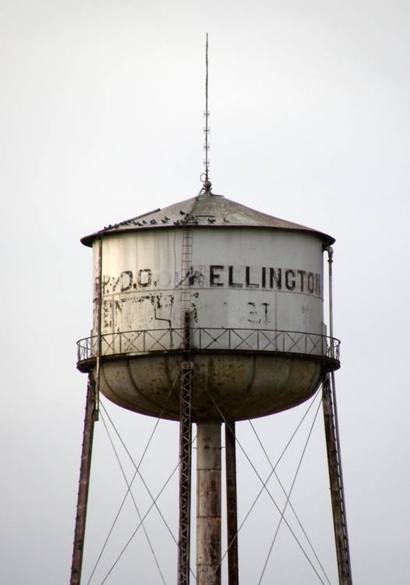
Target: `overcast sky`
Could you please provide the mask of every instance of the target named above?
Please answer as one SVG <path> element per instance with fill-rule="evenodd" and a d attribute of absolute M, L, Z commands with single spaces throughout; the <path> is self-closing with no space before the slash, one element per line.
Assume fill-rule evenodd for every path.
<path fill-rule="evenodd" d="M 410 60 L 410 4 L 404 0 L 290 0 L 206 2 L 115 0 L 3 0 L 0 7 L 0 197 L 3 287 L 1 444 L 0 582 L 5 585 L 69 583 L 86 380 L 76 369 L 75 340 L 88 334 L 91 324 L 91 253 L 79 243 L 80 237 L 101 227 L 193 196 L 199 191 L 202 168 L 202 141 L 205 31 L 210 35 L 211 176 L 215 192 L 270 214 L 322 230 L 335 236 L 335 333 L 342 341 L 342 368 L 336 376 L 353 574 L 355 584 L 402 585 L 410 580 L 409 533 L 409 340 Z M 294 503 L 333 584 L 337 583 L 322 422 L 319 418 L 294 491 Z M 125 489 L 103 423 L 97 423 L 84 572 L 87 581 Z M 257 584 L 278 517 L 267 497 L 263 497 L 240 540 L 242 585 Z M 320 583 L 283 526 L 263 582 L 285 585 Z M 142 472 L 155 494 L 177 461 L 177 424 L 162 423 Z M 106 583 L 162 583 L 142 533 L 136 537 Z M 274 461 L 307 406 L 254 423 Z M 137 461 L 155 421 L 105 404 Z M 176 548 L 167 530 L 154 513 L 147 526 L 167 583 L 175 583 Z M 129 503 L 92 583 L 100 583 L 135 525 L 136 513 Z M 240 518 L 260 488 L 258 481 L 243 456 L 239 455 Z M 238 435 L 264 476 L 268 470 L 248 424 L 241 424 Z M 159 502 L 173 530 L 176 526 L 176 482 L 175 477 Z M 289 484 L 312 418 L 282 471 Z M 142 511 L 150 504 L 140 481 L 135 492 Z"/>

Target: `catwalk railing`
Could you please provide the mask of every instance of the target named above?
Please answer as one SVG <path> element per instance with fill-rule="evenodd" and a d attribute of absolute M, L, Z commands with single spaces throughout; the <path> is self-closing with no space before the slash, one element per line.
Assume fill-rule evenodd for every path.
<path fill-rule="evenodd" d="M 278 330 L 234 328 L 214 328 L 192 327 L 190 333 L 191 350 L 208 351 L 251 351 L 264 352 L 295 353 L 327 358 L 339 361 L 340 351 L 340 343 L 338 339 L 319 334 L 303 332 Z M 182 351 L 184 347 L 184 328 L 168 328 L 162 329 L 138 330 L 101 334 L 101 356 L 109 356 L 121 354 L 129 355 L 144 354 L 154 352 Z M 91 359 L 96 356 L 98 339 L 96 335 L 81 339 L 77 342 L 78 362 Z"/>

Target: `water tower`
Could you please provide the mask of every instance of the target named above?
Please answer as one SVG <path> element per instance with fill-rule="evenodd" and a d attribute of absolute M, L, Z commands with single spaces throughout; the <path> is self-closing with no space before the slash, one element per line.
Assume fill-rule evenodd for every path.
<path fill-rule="evenodd" d="M 180 431 L 178 585 L 189 585 L 192 422 L 197 425 L 197 585 L 220 585 L 221 537 L 221 428 L 224 424 L 226 453 L 227 508 L 229 585 L 238 585 L 238 564 L 235 459 L 235 421 L 275 414 L 304 402 L 322 385 L 332 502 L 340 585 L 351 585 L 351 577 L 333 379 L 333 373 L 339 366 L 339 343 L 333 336 L 331 316 L 328 333 L 324 320 L 324 254 L 328 254 L 331 305 L 332 237 L 324 233 L 259 212 L 212 192 L 206 160 L 203 188 L 197 196 L 105 228 L 82 239 L 84 245 L 92 248 L 94 277 L 93 324 L 91 335 L 79 342 L 78 368 L 89 375 L 89 380 L 71 581 L 71 585 L 80 584 L 81 566 L 93 428 L 100 392 L 119 406 L 138 413 L 179 421 Z"/>

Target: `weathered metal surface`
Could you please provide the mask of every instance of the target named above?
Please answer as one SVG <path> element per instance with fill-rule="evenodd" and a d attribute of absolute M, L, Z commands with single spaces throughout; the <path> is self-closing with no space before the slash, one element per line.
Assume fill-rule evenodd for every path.
<path fill-rule="evenodd" d="M 226 466 L 226 490 L 227 512 L 227 535 L 228 557 L 228 585 L 239 585 L 239 568 L 238 545 L 237 495 L 236 460 L 236 442 L 235 421 L 227 421 L 225 424 L 225 444 Z"/>
<path fill-rule="evenodd" d="M 224 415 L 235 420 L 248 419 L 275 413 L 297 405 L 312 396 L 320 382 L 323 366 L 319 360 L 300 357 L 291 354 L 271 356 L 255 352 L 249 354 L 234 352 L 227 354 L 217 352 L 213 354 L 192 354 L 193 370 L 192 420 L 196 422 L 221 417 L 210 397 L 211 393 Z M 175 383 L 177 379 L 182 358 L 178 355 L 162 355 L 161 354 L 103 360 L 101 371 L 101 392 L 109 399 L 121 406 L 134 411 L 153 416 L 179 420 L 179 398 Z"/>
<path fill-rule="evenodd" d="M 86 522 L 91 463 L 94 427 L 95 415 L 95 386 L 90 374 L 88 383 L 84 424 L 82 449 L 80 473 L 75 528 L 70 585 L 80 585 Z"/>
<path fill-rule="evenodd" d="M 323 334 L 323 245 L 321 239 L 311 232 L 301 233 L 246 229 L 199 230 L 191 226 L 191 264 L 189 268 L 182 266 L 184 234 L 186 229 L 128 233 L 107 236 L 103 239 L 102 294 L 102 308 L 101 329 L 102 335 L 133 330 L 175 328 L 183 327 L 181 315 L 187 307 L 181 307 L 182 299 L 187 292 L 194 327 L 275 329 Z M 95 320 L 94 333 L 98 333 L 98 296 L 95 294 L 94 309 Z M 95 254 L 95 280 L 99 282 L 98 254 Z"/>
<path fill-rule="evenodd" d="M 221 422 L 207 422 L 197 424 L 197 572 L 196 576 L 198 585 L 221 585 L 221 570 L 220 566 L 221 558 Z"/>
<path fill-rule="evenodd" d="M 206 192 L 196 197 L 181 201 L 162 209 L 157 209 L 153 211 L 107 227 L 100 231 L 82 238 L 82 242 L 87 246 L 91 246 L 94 240 L 100 235 L 122 233 L 129 231 L 156 230 L 167 228 L 177 228 L 188 221 L 197 226 L 228 227 L 252 227 L 257 228 L 262 227 L 279 230 L 287 230 L 295 232 L 310 232 L 317 235 L 327 246 L 335 241 L 331 236 L 304 226 L 262 213 L 219 195 Z"/>

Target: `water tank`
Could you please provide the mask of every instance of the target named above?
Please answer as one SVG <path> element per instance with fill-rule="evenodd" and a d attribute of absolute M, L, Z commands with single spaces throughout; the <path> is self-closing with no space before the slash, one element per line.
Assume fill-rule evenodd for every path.
<path fill-rule="evenodd" d="M 199 421 L 226 418 L 232 420 L 247 419 L 271 414 L 299 404 L 314 394 L 324 372 L 338 367 L 338 341 L 327 338 L 323 317 L 323 251 L 335 241 L 330 235 L 261 213 L 221 196 L 206 192 L 198 196 L 106 228 L 82 239 L 83 244 L 93 247 L 94 263 L 94 323 L 90 337 L 80 340 L 78 368 L 82 371 L 94 371 L 100 354 L 100 390 L 112 401 L 123 407 L 144 414 L 179 420 L 179 387 L 177 383 L 184 346 L 184 303 L 190 307 L 190 358 L 193 363 L 192 420 Z"/>

